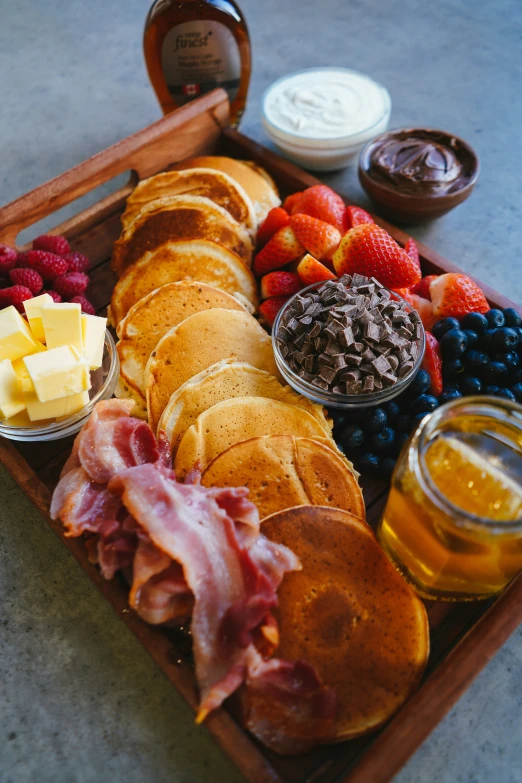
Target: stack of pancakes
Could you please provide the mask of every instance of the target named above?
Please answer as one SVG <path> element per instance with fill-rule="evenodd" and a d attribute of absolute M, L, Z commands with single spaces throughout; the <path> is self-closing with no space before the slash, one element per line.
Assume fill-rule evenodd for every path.
<path fill-rule="evenodd" d="M 217 156 L 185 160 L 178 168 L 141 182 L 130 196 L 122 219 L 123 231 L 115 245 L 112 266 L 118 277 L 109 310 L 110 323 L 117 329 L 121 376 L 115 395 L 134 399 L 138 414 L 147 419 L 154 431 L 165 431 L 171 444 L 176 474 L 181 481 L 197 467 L 205 486 L 247 486 L 263 517 L 294 505 L 311 504 L 338 507 L 364 519 L 364 504 L 354 468 L 337 449 L 325 411 L 280 382 L 270 338 L 253 315 L 257 302 L 257 287 L 249 268 L 258 224 L 280 200 L 269 174 L 251 164 Z"/>

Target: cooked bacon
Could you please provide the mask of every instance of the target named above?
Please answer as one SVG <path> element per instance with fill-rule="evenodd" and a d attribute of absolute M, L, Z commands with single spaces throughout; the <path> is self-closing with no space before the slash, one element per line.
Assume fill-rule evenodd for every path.
<path fill-rule="evenodd" d="M 78 454 L 81 464 L 92 479 L 100 483 L 108 483 L 111 478 L 127 468 L 146 463 L 157 461 L 160 456 L 154 434 L 147 423 L 139 419 L 128 417 L 100 423 L 86 427 L 79 445 Z"/>
<path fill-rule="evenodd" d="M 54 492 L 51 504 L 50 514 L 52 519 L 60 518 L 66 529 L 65 536 L 76 537 L 88 532 L 98 533 L 104 523 L 116 520 L 121 504 L 119 498 L 109 491 L 106 486 L 94 482 L 81 466 L 70 471 L 61 479 Z"/>
<path fill-rule="evenodd" d="M 133 563 L 138 543 L 137 533 L 135 527 L 127 527 L 127 521 L 113 520 L 100 524 L 98 535 L 94 535 L 86 541 L 86 545 L 90 561 L 99 564 L 101 572 L 105 579 L 112 579 L 116 572 L 130 567 Z"/>

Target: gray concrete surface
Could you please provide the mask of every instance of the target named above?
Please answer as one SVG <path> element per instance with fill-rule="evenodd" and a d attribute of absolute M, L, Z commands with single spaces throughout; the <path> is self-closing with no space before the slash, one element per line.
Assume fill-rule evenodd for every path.
<path fill-rule="evenodd" d="M 194 727 L 191 714 L 144 651 L 115 615 L 4 471 L 0 475 L 2 510 L 0 527 L 0 782 L 5 783 L 39 782 L 82 783 L 142 782 L 238 783 L 242 778 L 204 730 Z M 262 0 L 239 0 L 250 25 L 254 50 L 254 71 L 243 131 L 266 142 L 259 123 L 260 96 L 271 80 L 290 70 L 315 65 L 333 64 L 362 69 L 387 85 L 393 99 L 392 126 L 438 126 L 459 134 L 474 144 L 482 160 L 482 176 L 472 199 L 441 220 L 412 230 L 412 234 L 519 302 L 522 298 L 521 144 L 522 7 L 518 0 L 481 0 L 424 2 L 420 0 Z M 143 68 L 140 35 L 149 0 L 83 0 L 2 0 L 0 10 L 0 203 L 5 203 L 159 117 L 159 109 Z M 522 641 L 520 628 L 396 778 L 396 783 L 522 783 Z M 328 177 L 329 181 L 362 205 L 368 205 L 352 169 Z"/>

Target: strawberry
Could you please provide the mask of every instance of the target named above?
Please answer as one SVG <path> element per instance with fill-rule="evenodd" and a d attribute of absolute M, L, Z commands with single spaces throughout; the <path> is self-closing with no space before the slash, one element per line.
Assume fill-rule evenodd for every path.
<path fill-rule="evenodd" d="M 308 252 L 318 259 L 331 259 L 341 240 L 341 235 L 338 229 L 326 222 L 305 214 L 296 214 L 291 217 L 290 222 L 296 236 Z"/>
<path fill-rule="evenodd" d="M 438 319 L 434 316 L 432 304 L 429 300 L 415 294 L 410 289 L 394 289 L 409 305 L 418 311 L 425 329 L 427 330 L 431 330 Z"/>
<path fill-rule="evenodd" d="M 431 300 L 430 285 L 433 280 L 437 279 L 438 275 L 429 275 L 421 278 L 421 280 L 410 289 L 412 293 L 424 298 L 424 299 Z"/>
<path fill-rule="evenodd" d="M 33 269 L 25 268 L 15 268 L 8 274 L 13 285 L 20 285 L 29 288 L 33 295 L 39 294 L 43 287 L 43 281 L 41 275 Z"/>
<path fill-rule="evenodd" d="M 438 341 L 431 332 L 426 331 L 426 348 L 421 367 L 429 373 L 431 379 L 430 390 L 431 394 L 437 397 L 441 394 L 443 389 L 442 366 L 442 361 L 440 349 Z"/>
<path fill-rule="evenodd" d="M 20 313 L 24 314 L 23 302 L 34 297 L 29 288 L 21 285 L 15 285 L 0 291 L 0 309 L 13 305 Z"/>
<path fill-rule="evenodd" d="M 289 215 L 292 214 L 293 207 L 299 200 L 302 195 L 302 192 L 297 192 L 292 194 L 287 197 L 283 203 L 282 207 Z"/>
<path fill-rule="evenodd" d="M 64 274 L 67 270 L 68 264 L 66 260 L 59 256 L 50 252 L 42 250 L 29 250 L 26 255 L 27 266 L 35 270 L 41 275 L 44 280 L 52 280 L 60 275 Z"/>
<path fill-rule="evenodd" d="M 374 221 L 370 214 L 360 207 L 354 206 L 347 206 L 345 214 L 345 222 L 348 229 L 364 223 L 374 223 Z"/>
<path fill-rule="evenodd" d="M 65 254 L 70 253 L 71 249 L 67 240 L 65 237 L 57 235 L 42 235 L 34 239 L 33 244 L 33 249 L 46 251 L 60 256 Z"/>
<path fill-rule="evenodd" d="M 276 233 L 254 259 L 253 268 L 254 274 L 260 276 L 275 269 L 280 268 L 301 255 L 306 251 L 297 238 L 290 225 L 280 229 Z"/>
<path fill-rule="evenodd" d="M 470 312 L 486 313 L 490 308 L 484 294 L 477 284 L 464 274 L 456 273 L 447 273 L 439 276 L 429 284 L 434 313 L 437 318 L 451 317 L 460 318 Z"/>
<path fill-rule="evenodd" d="M 259 307 L 259 311 L 263 319 L 270 327 L 273 326 L 274 322 L 279 311 L 288 299 L 286 296 L 279 296 L 265 299 Z"/>
<path fill-rule="evenodd" d="M 70 303 L 79 303 L 83 312 L 91 315 L 95 315 L 96 313 L 95 309 L 91 302 L 82 294 L 70 298 Z M 49 292 L 50 294 L 55 293 L 53 292 Z"/>
<path fill-rule="evenodd" d="M 413 238 L 410 237 L 407 241 L 404 247 L 405 251 L 416 264 L 420 270 L 421 266 L 420 265 L 420 257 L 419 253 L 418 248 Z"/>
<path fill-rule="evenodd" d="M 375 224 L 366 223 L 351 229 L 344 235 L 338 248 L 333 257 L 333 264 L 338 277 L 345 273 L 352 274 L 357 273 L 376 278 L 385 286 L 396 289 L 410 286 L 418 282 L 421 277 L 420 270 L 415 263 L 407 254 L 384 229 Z"/>
<path fill-rule="evenodd" d="M 0 244 L 0 275 L 4 276 L 8 274 L 11 270 L 15 268 L 17 261 L 17 251 L 10 247 L 6 245 Z"/>
<path fill-rule="evenodd" d="M 336 279 L 336 275 L 311 255 L 307 253 L 298 265 L 297 270 L 299 276 L 301 280 L 305 285 L 309 285 L 326 280 Z"/>
<path fill-rule="evenodd" d="M 257 234 L 257 243 L 260 247 L 266 244 L 269 240 L 279 229 L 289 225 L 290 221 L 290 215 L 281 207 L 275 207 L 269 211 L 266 218 L 259 227 Z"/>
<path fill-rule="evenodd" d="M 282 296 L 290 296 L 298 292 L 302 287 L 301 280 L 297 274 L 290 272 L 278 270 L 267 274 L 261 280 L 261 298 L 264 299 L 271 297 Z"/>
<path fill-rule="evenodd" d="M 345 204 L 341 197 L 326 185 L 314 185 L 304 191 L 299 199 L 294 203 L 291 211 L 292 215 L 300 213 L 309 215 L 329 223 L 342 232 L 346 230 L 345 219 Z"/>

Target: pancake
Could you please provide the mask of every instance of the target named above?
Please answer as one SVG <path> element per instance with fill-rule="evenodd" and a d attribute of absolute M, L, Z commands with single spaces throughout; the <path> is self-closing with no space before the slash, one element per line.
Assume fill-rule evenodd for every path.
<path fill-rule="evenodd" d="M 171 167 L 176 170 L 184 170 L 197 167 L 216 169 L 225 172 L 240 184 L 248 194 L 254 206 L 257 218 L 259 223 L 263 221 L 271 208 L 281 205 L 281 201 L 273 180 L 263 168 L 249 162 L 236 160 L 228 157 L 220 156 L 200 156 L 184 160 Z"/>
<path fill-rule="evenodd" d="M 273 435 L 259 437 L 237 443 L 221 453 L 209 464 L 202 476 L 202 485 L 208 487 L 231 487 L 244 486 L 249 489 L 249 499 L 257 506 L 261 518 L 298 505 L 316 505 L 340 508 L 361 518 L 365 518 L 365 506 L 355 473 L 341 454 L 331 447 L 331 441 L 327 439 L 296 438 L 291 435 Z"/>
<path fill-rule="evenodd" d="M 326 419 L 323 408 L 295 392 L 288 386 L 282 386 L 274 376 L 245 362 L 240 362 L 229 359 L 225 359 L 214 364 L 186 381 L 179 389 L 172 394 L 159 422 L 158 431 L 163 430 L 169 440 L 173 455 L 177 450 L 181 439 L 186 431 L 196 420 L 199 415 L 217 403 L 227 399 L 246 396 L 264 397 L 299 406 L 308 411 L 321 424 L 327 436 L 331 436 L 332 422 Z"/>
<path fill-rule="evenodd" d="M 164 285 L 150 293 L 134 305 L 116 330 L 120 341 L 116 345 L 120 361 L 120 376 L 123 382 L 134 389 L 145 405 L 145 368 L 151 353 L 165 333 L 189 316 L 200 311 L 217 307 L 244 312 L 245 308 L 231 295 L 203 283 L 192 281 L 181 281 Z"/>
<path fill-rule="evenodd" d="M 204 168 L 195 168 L 187 170 L 164 172 L 139 182 L 127 200 L 126 209 L 121 219 L 124 228 L 130 225 L 144 205 L 156 199 L 167 196 L 183 195 L 204 196 L 228 211 L 236 221 L 244 225 L 250 234 L 254 234 L 257 226 L 257 220 L 251 199 L 241 185 L 226 173 L 214 169 Z"/>
<path fill-rule="evenodd" d="M 126 227 L 114 245 L 111 267 L 118 276 L 147 253 L 155 250 L 168 241 L 173 242 L 194 239 L 207 239 L 219 244 L 238 255 L 248 268 L 252 259 L 253 245 L 247 230 L 240 224 L 224 209 L 205 197 L 184 195 L 159 198 L 154 201 L 144 204 L 132 223 Z"/>
<path fill-rule="evenodd" d="M 195 423 L 184 434 L 174 460 L 174 469 L 179 480 L 184 478 L 190 470 L 197 465 L 202 472 L 220 454 L 234 444 L 264 435 L 295 435 L 296 437 L 325 438 L 325 430 L 313 416 L 301 407 L 261 397 L 239 397 L 218 403 L 199 415 Z M 332 447 L 335 448 L 334 440 L 330 440 Z"/>
<path fill-rule="evenodd" d="M 291 661 L 302 660 L 313 666 L 324 684 L 336 689 L 337 709 L 333 741 L 340 741 L 370 732 L 387 721 L 401 706 L 417 687 L 424 670 L 429 651 L 429 630 L 426 612 L 422 602 L 386 557 L 369 526 L 359 519 L 339 509 L 305 506 L 277 513 L 264 520 L 260 531 L 271 540 L 290 547 L 301 561 L 303 570 L 286 574 L 278 591 L 278 607 L 273 611 L 279 625 L 280 641 L 274 656 Z M 284 715 L 270 710 L 270 703 L 253 690 L 243 687 L 240 697 L 245 725 L 276 751 L 273 739 L 286 732 L 287 738 L 299 740 L 299 728 L 288 713 Z"/>
<path fill-rule="evenodd" d="M 115 285 L 108 314 L 110 324 L 116 326 L 123 318 L 134 304 L 152 291 L 165 284 L 185 280 L 195 280 L 214 286 L 231 294 L 240 294 L 257 307 L 257 289 L 255 280 L 252 274 L 235 254 L 215 243 L 207 240 L 193 240 L 182 242 L 167 242 L 153 251 L 144 253 L 142 257 L 122 275 Z"/>
<path fill-rule="evenodd" d="M 150 358 L 146 369 L 147 381 L 147 404 L 150 426 L 156 431 L 159 420 L 173 393 L 191 377 L 221 360 L 233 357 L 278 376 L 270 337 L 252 316 L 247 313 L 217 308 L 194 314 L 169 331 L 159 342 Z"/>

